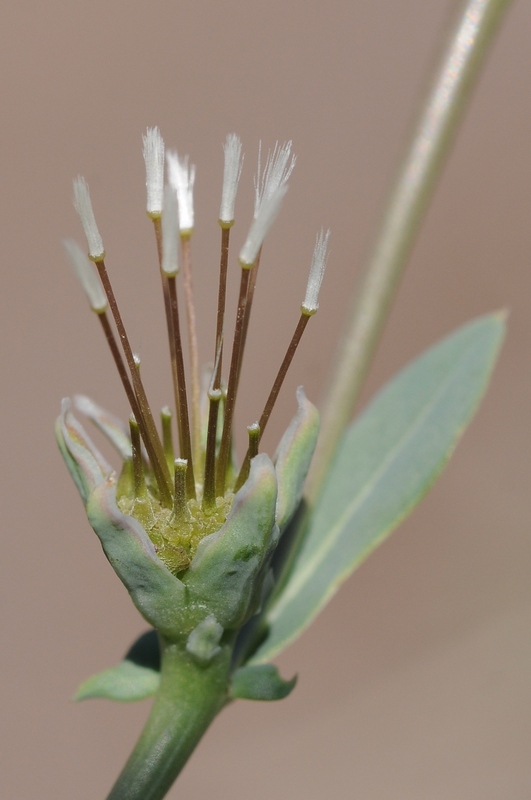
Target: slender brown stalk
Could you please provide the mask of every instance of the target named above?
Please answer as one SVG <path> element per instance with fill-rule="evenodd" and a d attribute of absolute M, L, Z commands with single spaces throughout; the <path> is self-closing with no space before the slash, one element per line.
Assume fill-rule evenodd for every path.
<path fill-rule="evenodd" d="M 201 460 L 201 429 L 200 406 L 200 388 L 199 361 L 195 309 L 191 263 L 190 235 L 181 235 L 183 262 L 183 281 L 187 313 L 188 333 L 188 341 L 190 356 L 191 382 L 191 406 L 193 451 L 196 468 L 200 470 Z"/>
<path fill-rule="evenodd" d="M 256 422 L 247 427 L 249 441 L 246 455 L 235 484 L 234 492 L 238 491 L 248 478 L 250 471 L 250 462 L 258 453 L 260 438 L 260 429 L 259 424 Z"/>
<path fill-rule="evenodd" d="M 305 329 L 310 317 L 308 314 L 302 313 L 274 382 L 258 424 L 259 426 L 258 442 L 261 440 L 281 388 Z M 252 456 L 249 448 L 244 459 L 241 470 L 236 482 L 236 488 L 240 487 L 246 478 L 241 476 L 248 474 L 250 460 Z"/>
<path fill-rule="evenodd" d="M 126 367 L 116 341 L 110 324 L 106 312 L 97 315 L 101 324 L 118 372 L 132 411 L 140 426 L 144 425 L 141 416 L 140 409 L 129 378 Z"/>
<path fill-rule="evenodd" d="M 127 335 L 105 265 L 104 260 L 99 260 L 96 264 L 118 332 L 129 369 L 131 379 L 140 410 L 140 416 L 144 421 L 146 432 L 145 444 L 151 461 L 161 496 L 161 501 L 170 508 L 172 503 L 172 490 L 171 481 L 164 454 L 161 441 L 158 434 L 147 398 Z"/>
<path fill-rule="evenodd" d="M 211 382 L 208 393 L 209 403 L 209 414 L 208 419 L 203 490 L 203 509 L 207 511 L 215 507 L 216 491 L 215 464 L 217 431 L 220 402 L 222 398 L 222 392 L 220 388 L 221 376 L 221 362 L 223 342 L 223 335 L 221 335 L 217 351 L 216 359 L 213 370 Z"/>
<path fill-rule="evenodd" d="M 221 230 L 221 247 L 218 298 L 215 353 L 217 362 L 219 352 L 220 365 L 214 376 L 218 382 L 214 384 L 213 389 L 220 389 L 221 375 L 222 343 L 226 302 L 226 291 L 230 234 L 230 226 L 222 225 Z"/>
<path fill-rule="evenodd" d="M 146 447 L 159 489 L 163 498 L 166 484 L 163 474 L 158 468 L 157 453 L 154 447 L 146 425 L 146 421 L 143 415 L 142 410 L 128 375 L 127 370 L 106 313 L 104 312 L 98 315 L 108 344 L 133 414 L 138 424 L 142 438 Z M 135 365 L 135 374 L 139 373 Z"/>
<path fill-rule="evenodd" d="M 161 411 L 161 416 L 162 438 L 163 448 L 170 473 L 173 473 L 175 456 L 174 452 L 172 430 L 172 414 L 170 409 L 166 406 Z"/>
<path fill-rule="evenodd" d="M 218 496 L 223 496 L 225 492 L 226 475 L 230 450 L 233 418 L 236 396 L 237 381 L 242 342 L 244 316 L 251 270 L 247 268 L 242 268 L 240 288 L 229 376 L 224 414 L 224 422 L 217 465 L 216 486 L 216 492 Z"/>
<path fill-rule="evenodd" d="M 167 276 L 162 270 L 162 236 L 161 221 L 160 217 L 154 217 L 153 221 L 156 240 L 159 266 L 160 271 L 163 294 L 167 333 L 169 346 L 172 378 L 179 445 L 179 452 L 182 457 L 186 457 L 183 450 L 183 442 L 184 436 L 182 428 L 182 416 L 180 408 L 180 402 L 176 347 L 176 341 L 180 342 L 180 334 L 176 337 L 173 325 L 171 306 L 171 302 Z"/>
<path fill-rule="evenodd" d="M 195 484 L 191 437 L 188 410 L 186 379 L 180 332 L 179 311 L 175 277 L 167 277 L 171 308 L 171 317 L 175 348 L 178 392 L 179 398 L 179 411 L 182 436 L 181 447 L 181 455 L 187 462 L 188 467 L 186 472 L 187 482 L 187 489 L 189 498 L 195 498 Z"/>
<path fill-rule="evenodd" d="M 259 421 L 260 433 L 260 441 L 261 439 L 283 383 L 305 329 L 310 317 L 309 315 L 302 313 L 287 350 L 273 385 Z"/>
<path fill-rule="evenodd" d="M 222 393 L 220 389 L 212 389 L 209 393 L 209 411 L 205 460 L 203 496 L 203 510 L 207 511 L 215 507 L 216 493 L 215 457 L 216 453 L 216 439 L 219 409 Z"/>
<path fill-rule="evenodd" d="M 140 435 L 138 422 L 133 416 L 129 421 L 132 449 L 132 458 L 134 485 L 134 497 L 138 499 L 146 496 L 147 490 L 143 468 L 142 457 L 140 442 Z"/>
<path fill-rule="evenodd" d="M 187 521 L 189 517 L 187 502 L 187 461 L 184 459 L 176 459 L 174 463 L 174 504 L 173 509 L 172 522 L 178 523 Z"/>
<path fill-rule="evenodd" d="M 251 271 L 248 290 L 243 326 L 242 343 L 236 385 L 236 393 L 237 393 L 239 385 L 244 354 L 246 343 L 254 295 L 260 262 L 261 258 L 262 248 L 260 248 L 257 259 Z"/>

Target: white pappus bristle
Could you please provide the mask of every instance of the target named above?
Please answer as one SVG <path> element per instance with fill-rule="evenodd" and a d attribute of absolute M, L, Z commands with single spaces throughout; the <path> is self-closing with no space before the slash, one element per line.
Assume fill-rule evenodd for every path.
<path fill-rule="evenodd" d="M 229 134 L 224 145 L 224 174 L 222 191 L 222 195 L 219 220 L 222 224 L 231 225 L 234 221 L 234 216 L 235 200 L 239 181 L 243 164 L 243 158 L 241 153 L 242 145 L 240 138 L 235 134 Z"/>
<path fill-rule="evenodd" d="M 288 141 L 281 146 L 276 142 L 273 152 L 269 152 L 267 158 L 263 174 L 261 172 L 261 141 L 259 147 L 257 174 L 255 180 L 255 199 L 254 216 L 257 217 L 260 207 L 276 190 L 280 186 L 286 184 L 293 170 L 296 160 L 296 156 L 291 154 L 292 141 Z"/>
<path fill-rule="evenodd" d="M 158 127 L 148 128 L 146 133 L 143 137 L 143 154 L 146 170 L 147 214 L 155 218 L 160 217 L 163 207 L 164 173 L 164 142 Z"/>
<path fill-rule="evenodd" d="M 90 258 L 95 261 L 101 260 L 105 257 L 105 252 L 100 234 L 98 230 L 93 211 L 88 186 L 85 180 L 82 176 L 78 176 L 73 182 L 74 196 L 74 205 L 81 221 L 88 244 L 89 254 Z"/>
<path fill-rule="evenodd" d="M 187 156 L 181 159 L 176 152 L 168 152 L 167 156 L 168 168 L 168 177 L 170 182 L 177 194 L 179 217 L 179 225 L 181 234 L 192 233 L 194 226 L 194 215 L 193 192 L 195 177 L 195 165 L 189 165 L 189 157 Z"/>
<path fill-rule="evenodd" d="M 98 275 L 93 264 L 79 245 L 74 240 L 65 240 L 63 243 L 65 250 L 77 277 L 80 282 L 83 289 L 89 300 L 92 310 L 99 314 L 103 313 L 107 308 L 107 299 Z"/>
<path fill-rule="evenodd" d="M 162 235 L 162 255 L 161 270 L 169 277 L 173 277 L 177 274 L 179 266 L 178 263 L 179 243 L 180 239 L 177 202 L 177 198 L 176 193 L 173 187 L 167 184 L 164 190 L 164 200 L 162 217 L 161 221 Z"/>
<path fill-rule="evenodd" d="M 307 285 L 305 298 L 302 305 L 302 313 L 308 316 L 315 314 L 319 307 L 318 298 L 326 267 L 328 255 L 327 253 L 330 230 L 325 233 L 323 230 L 317 235 Z"/>
<path fill-rule="evenodd" d="M 287 183 L 282 183 L 274 192 L 261 203 L 258 214 L 252 223 L 246 240 L 239 257 L 240 263 L 244 268 L 250 268 L 254 265 L 261 247 L 266 236 L 277 216 L 288 188 Z"/>

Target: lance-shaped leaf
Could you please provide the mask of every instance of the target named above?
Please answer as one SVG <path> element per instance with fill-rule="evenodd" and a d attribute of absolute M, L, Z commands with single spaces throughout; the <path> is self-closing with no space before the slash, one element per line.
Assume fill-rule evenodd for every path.
<path fill-rule="evenodd" d="M 271 664 L 262 664 L 258 665 L 246 666 L 236 670 L 232 678 L 231 691 L 231 696 L 235 698 L 266 701 L 279 700 L 288 696 L 295 686 L 297 680 L 296 676 L 290 680 L 286 681 L 279 674 L 277 667 Z"/>
<path fill-rule="evenodd" d="M 295 512 L 301 498 L 304 482 L 308 471 L 317 440 L 319 428 L 319 413 L 315 407 L 307 398 L 302 387 L 298 387 L 297 394 L 298 411 L 285 432 L 278 446 L 274 461 L 278 484 L 277 511 L 277 523 L 282 532 Z"/>
<path fill-rule="evenodd" d="M 87 680 L 80 686 L 74 698 L 77 701 L 94 698 L 108 699 L 121 702 L 130 702 L 145 699 L 155 694 L 160 684 L 160 648 L 157 633 L 153 630 L 142 634 L 131 647 L 123 659 L 118 665 L 98 673 Z"/>
<path fill-rule="evenodd" d="M 252 460 L 249 478 L 235 496 L 231 510 L 226 522 L 220 530 L 206 537 L 200 542 L 190 567 L 183 575 L 182 579 L 189 593 L 189 606 L 207 607 L 224 629 L 233 629 L 241 626 L 253 610 L 251 606 L 260 590 L 264 566 L 278 531 L 275 521 L 275 509 L 277 493 L 276 480 L 273 464 L 267 455 L 261 453 Z"/>
<path fill-rule="evenodd" d="M 494 314 L 473 321 L 430 349 L 402 371 L 380 392 L 358 419 L 346 432 L 328 475 L 288 582 L 267 613 L 269 635 L 250 661 L 255 663 L 270 660 L 305 629 L 355 568 L 371 553 L 414 508 L 439 475 L 476 408 L 488 382 L 504 334 L 504 315 Z"/>

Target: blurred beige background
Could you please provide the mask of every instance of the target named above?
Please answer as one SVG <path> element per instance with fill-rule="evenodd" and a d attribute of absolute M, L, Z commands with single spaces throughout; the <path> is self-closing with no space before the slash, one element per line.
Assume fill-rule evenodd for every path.
<path fill-rule="evenodd" d="M 257 416 L 296 320 L 316 231 L 322 225 L 332 227 L 331 256 L 319 313 L 302 344 L 265 443 L 271 449 L 294 409 L 294 387 L 303 382 L 311 398 L 319 400 L 337 337 L 423 84 L 454 3 L 447 0 L 259 2 L 170 0 L 89 2 L 3 2 L 0 12 L 1 155 L 2 494 L 1 623 L 2 734 L 0 796 L 8 800 L 93 800 L 104 797 L 140 731 L 149 704 L 122 706 L 96 701 L 75 705 L 69 698 L 83 678 L 117 661 L 144 625 L 104 558 L 54 443 L 52 426 L 62 396 L 84 391 L 118 414 L 128 410 L 100 332 L 66 264 L 59 241 L 81 232 L 71 204 L 71 179 L 81 171 L 89 182 L 117 293 L 155 407 L 172 399 L 152 233 L 145 216 L 141 136 L 147 125 L 159 124 L 166 140 L 197 163 L 194 261 L 203 359 L 211 358 L 219 233 L 216 223 L 222 174 L 222 140 L 233 129 L 242 136 L 246 153 L 234 240 L 240 243 L 249 220 L 257 144 L 292 138 L 298 159 L 284 211 L 266 249 L 238 413 L 240 431 Z M 531 499 L 528 482 L 531 465 L 531 89 L 531 7 L 516 0 L 488 61 L 400 291 L 365 397 L 430 343 L 473 316 L 505 305 L 511 310 L 509 336 L 488 397 L 441 481 L 402 529 L 365 564 L 300 641 L 278 660 L 285 676 L 299 672 L 299 686 L 286 702 L 266 705 L 241 702 L 226 710 L 213 725 L 170 796 L 186 798 L 362 798 L 366 800 L 527 800 L 531 795 Z"/>

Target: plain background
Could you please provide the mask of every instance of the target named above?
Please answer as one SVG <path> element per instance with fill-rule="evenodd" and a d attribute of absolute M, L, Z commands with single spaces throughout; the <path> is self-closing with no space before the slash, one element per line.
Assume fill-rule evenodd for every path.
<path fill-rule="evenodd" d="M 233 241 L 240 244 L 249 223 L 258 140 L 293 139 L 298 161 L 285 207 L 268 244 L 260 278 L 238 412 L 239 431 L 256 418 L 296 321 L 316 231 L 323 225 L 332 227 L 331 256 L 320 308 L 300 348 L 264 445 L 271 451 L 295 408 L 294 389 L 301 382 L 318 402 L 352 293 L 363 265 L 415 108 L 455 3 L 439 0 L 173 1 L 4 2 L 0 8 L 1 183 L 2 545 L 0 558 L 2 733 L 0 795 L 7 800 L 93 800 L 104 797 L 140 731 L 149 704 L 122 706 L 95 700 L 77 706 L 69 699 L 83 678 L 117 661 L 144 624 L 103 556 L 52 438 L 60 397 L 83 391 L 120 415 L 128 410 L 100 332 L 64 260 L 60 238 L 82 235 L 71 202 L 71 180 L 79 171 L 88 179 L 115 287 L 155 408 L 172 399 L 152 229 L 146 220 L 141 135 L 148 125 L 160 124 L 165 140 L 197 163 L 194 258 L 202 359 L 212 358 L 219 230 L 216 224 L 222 175 L 222 142 L 229 131 L 241 134 L 246 154 Z M 393 373 L 432 342 L 475 315 L 506 306 L 510 309 L 509 335 L 489 394 L 443 478 L 411 518 L 355 575 L 307 633 L 278 660 L 285 677 L 299 672 L 299 685 L 289 700 L 276 704 L 237 703 L 218 718 L 170 794 L 174 798 L 362 798 L 366 800 L 527 800 L 531 795 L 531 494 L 531 350 L 530 275 L 531 253 L 531 7 L 516 0 L 487 63 L 411 260 L 365 394 L 365 400 Z M 233 261 L 231 291 L 238 271 Z"/>

